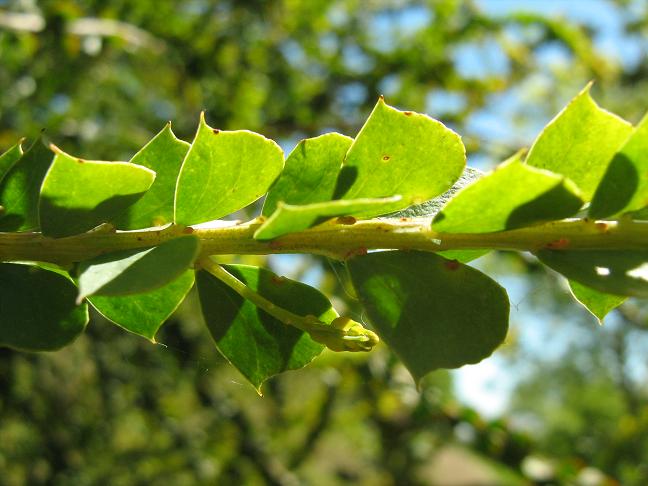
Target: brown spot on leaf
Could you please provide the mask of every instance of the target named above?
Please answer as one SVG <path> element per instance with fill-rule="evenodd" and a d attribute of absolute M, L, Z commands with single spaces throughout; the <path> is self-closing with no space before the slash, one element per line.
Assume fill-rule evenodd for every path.
<path fill-rule="evenodd" d="M 606 223 L 602 222 L 596 222 L 595 225 L 596 229 L 603 233 L 607 232 L 608 228 L 608 226 Z"/>
<path fill-rule="evenodd" d="M 191 227 L 185 227 L 182 232 L 185 234 L 190 234 L 194 232 L 194 229 Z"/>
<path fill-rule="evenodd" d="M 388 155 L 384 155 L 382 158 L 383 161 L 388 161 L 390 160 L 390 156 Z"/>
<path fill-rule="evenodd" d="M 220 129 L 212 129 L 213 134 L 218 135 L 220 133 Z"/>
<path fill-rule="evenodd" d="M 459 267 L 459 262 L 456 260 L 449 260 L 445 262 L 444 265 L 448 270 L 453 271 L 457 270 Z"/>
<path fill-rule="evenodd" d="M 352 225 L 356 223 L 356 218 L 352 216 L 342 216 L 337 218 L 337 222 L 338 224 L 347 225 Z"/>
<path fill-rule="evenodd" d="M 550 242 L 545 245 L 547 249 L 563 249 L 569 246 L 570 242 L 570 240 L 566 238 L 560 238 L 560 239 Z"/>
<path fill-rule="evenodd" d="M 405 217 L 401 217 L 400 220 L 402 222 L 409 222 L 410 220 L 410 218 Z"/>
<path fill-rule="evenodd" d="M 361 247 L 350 250 L 346 253 L 344 259 L 348 259 L 355 256 L 360 256 L 365 255 L 368 253 L 368 249 L 365 247 Z"/>
<path fill-rule="evenodd" d="M 77 163 L 81 164 L 85 163 L 85 160 L 80 158 L 78 158 L 76 159 Z"/>
<path fill-rule="evenodd" d="M 412 114 L 412 112 L 410 111 L 405 111 L 404 114 L 406 116 L 411 116 Z"/>
<path fill-rule="evenodd" d="M 274 275 L 271 280 L 272 280 L 273 283 L 277 285 L 283 285 L 288 280 L 285 278 L 287 277 Z"/>

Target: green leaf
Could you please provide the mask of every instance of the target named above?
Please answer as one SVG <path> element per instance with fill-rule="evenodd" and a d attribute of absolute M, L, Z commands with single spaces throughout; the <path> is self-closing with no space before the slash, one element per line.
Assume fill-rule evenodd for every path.
<path fill-rule="evenodd" d="M 42 184 L 39 207 L 40 227 L 44 235 L 54 237 L 63 237 L 83 233 L 113 219 L 140 198 L 152 185 L 156 174 L 147 168 L 126 162 L 89 161 L 73 157 L 57 149 L 56 154 Z"/>
<path fill-rule="evenodd" d="M 124 213 L 113 222 L 118 229 L 131 230 L 164 225 L 173 221 L 173 208 L 176 183 L 181 166 L 190 144 L 176 138 L 169 124 L 159 133 L 132 158 L 130 162 L 153 170 L 156 174 L 155 182 L 140 200 L 126 209 Z"/>
<path fill-rule="evenodd" d="M 199 251 L 199 239 L 191 235 L 186 235 L 169 240 L 156 246 L 145 249 L 127 250 L 106 254 L 81 263 L 79 267 L 79 300 L 92 295 L 127 295 L 147 292 L 163 286 L 175 279 L 191 266 Z"/>
<path fill-rule="evenodd" d="M 435 231 L 451 233 L 480 233 L 493 232 L 524 227 L 542 222 L 566 218 L 576 213 L 583 203 L 574 184 L 559 175 L 523 164 L 518 153 L 478 181 L 462 190 L 436 215 L 432 227 Z"/>
<path fill-rule="evenodd" d="M 541 262 L 559 272 L 569 279 L 580 283 L 600 292 L 622 296 L 648 297 L 648 251 L 635 250 L 621 251 L 590 250 L 568 251 L 540 250 L 536 255 Z"/>
<path fill-rule="evenodd" d="M 290 233 L 301 231 L 309 228 L 325 219 L 337 216 L 350 215 L 372 211 L 376 208 L 385 207 L 390 208 L 401 199 L 400 195 L 388 198 L 374 199 L 338 200 L 308 204 L 299 206 L 286 204 L 279 202 L 276 210 L 270 217 L 254 234 L 254 239 L 265 240 L 272 239 Z"/>
<path fill-rule="evenodd" d="M 399 211 L 381 216 L 385 218 L 400 218 L 427 219 L 431 220 L 458 192 L 480 179 L 485 174 L 481 171 L 470 167 L 465 167 L 463 172 L 460 177 L 453 185 L 453 186 L 441 195 L 420 204 L 413 205 Z"/>
<path fill-rule="evenodd" d="M 45 147 L 40 138 L 28 149 L 7 174 L 0 185 L 0 206 L 5 207 L 5 212 L 0 219 L 0 231 L 33 231 L 39 229 L 38 214 L 38 204 L 41 185 L 54 156 L 52 152 Z"/>
<path fill-rule="evenodd" d="M 579 188 L 585 201 L 590 201 L 613 156 L 631 133 L 632 127 L 628 122 L 599 107 L 590 96 L 590 83 L 548 124 L 533 144 L 526 161 L 530 165 L 563 175 L 572 180 Z"/>
<path fill-rule="evenodd" d="M 202 223 L 220 218 L 240 209 L 255 201 L 264 194 L 283 169 L 284 162 L 282 150 L 275 142 L 253 132 L 243 130 L 239 131 L 221 131 L 210 128 L 201 115 L 200 125 L 194 140 L 186 156 L 181 169 L 176 189 L 175 200 L 175 223 L 186 225 Z"/>
<path fill-rule="evenodd" d="M 173 313 L 182 302 L 194 283 L 194 271 L 190 268 L 174 280 L 160 288 L 137 295 L 104 297 L 96 295 L 88 298 L 93 307 L 105 317 L 119 326 L 133 333 L 144 337 L 155 343 L 155 336 L 161 326 Z"/>
<path fill-rule="evenodd" d="M 22 140 L 16 144 L 9 149 L 0 156 L 0 183 L 6 175 L 18 160 L 22 157 L 23 153 L 21 144 Z"/>
<path fill-rule="evenodd" d="M 508 327 L 509 303 L 505 290 L 490 278 L 469 266 L 426 252 L 385 251 L 372 253 L 350 259 L 347 263 L 356 292 L 378 334 L 399 357 L 418 382 L 425 374 L 439 368 L 454 368 L 480 361 L 490 355 L 504 340 Z"/>
<path fill-rule="evenodd" d="M 292 205 L 302 205 L 329 201 L 334 198 L 337 180 L 345 156 L 354 139 L 337 133 L 329 133 L 318 137 L 301 140 L 286 159 L 285 168 L 266 196 L 262 213 L 266 217 L 274 213 L 280 201 Z"/>
<path fill-rule="evenodd" d="M 594 218 L 603 218 L 618 215 L 622 213 L 639 210 L 648 205 L 648 115 L 646 115 L 639 124 L 623 146 L 614 156 L 608 166 L 607 170 L 596 191 L 589 210 L 589 215 Z"/>
<path fill-rule="evenodd" d="M 592 314 L 597 318 L 601 325 L 605 317 L 609 312 L 623 303 L 628 297 L 603 293 L 588 287 L 570 279 L 569 284 L 572 293 L 576 300 L 581 304 Z"/>
<path fill-rule="evenodd" d="M 389 197 L 398 194 L 402 196 L 401 202 L 392 211 L 421 203 L 439 195 L 451 187 L 461 174 L 465 165 L 465 149 L 459 136 L 439 122 L 425 115 L 409 112 L 402 112 L 387 105 L 381 98 L 356 138 L 348 152 L 338 181 L 337 194 L 341 199 L 353 199 Z M 368 211 L 363 217 L 375 216 L 382 213 L 377 211 Z"/>
<path fill-rule="evenodd" d="M 265 380 L 284 371 L 303 367 L 321 353 L 324 347 L 311 339 L 309 335 L 270 316 L 240 296 L 214 276 L 205 271 L 198 271 L 196 279 L 204 318 L 218 349 L 245 377 L 258 391 Z M 326 297 L 317 290 L 304 284 L 277 275 L 265 269 L 241 265 L 224 265 L 225 269 L 253 290 L 277 305 L 299 315 L 311 315 L 328 324 L 338 316 Z"/>
<path fill-rule="evenodd" d="M 71 280 L 57 272 L 50 271 L 34 265 L 0 263 L 0 345 L 27 351 L 49 351 L 58 349 L 74 341 L 85 328 L 88 321 L 87 304 L 75 305 L 77 289 Z"/>

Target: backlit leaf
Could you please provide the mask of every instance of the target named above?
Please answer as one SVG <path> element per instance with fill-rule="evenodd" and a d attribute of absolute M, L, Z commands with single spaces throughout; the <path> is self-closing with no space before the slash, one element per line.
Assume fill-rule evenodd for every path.
<path fill-rule="evenodd" d="M 589 95 L 591 83 L 569 103 L 545 128 L 533 144 L 526 160 L 529 165 L 561 174 L 572 180 L 579 188 L 585 201 L 590 201 L 613 156 L 631 133 L 632 127 L 629 123 L 613 114 L 600 108 Z"/>
<path fill-rule="evenodd" d="M 581 304 L 592 314 L 598 319 L 599 323 L 602 324 L 605 317 L 609 312 L 623 303 L 628 297 L 603 293 L 588 287 L 570 279 L 569 285 L 573 295 L 577 300 Z"/>
<path fill-rule="evenodd" d="M 79 266 L 79 299 L 93 295 L 127 295 L 147 292 L 163 286 L 172 281 L 187 270 L 193 263 L 198 253 L 199 247 L 199 239 L 191 235 L 187 235 L 172 239 L 150 248 L 115 252 L 99 256 L 93 259 L 82 262 Z"/>
<path fill-rule="evenodd" d="M 353 139 L 337 133 L 329 133 L 300 141 L 287 158 L 283 172 L 267 194 L 264 204 L 262 214 L 267 217 L 274 213 L 280 201 L 292 205 L 302 205 L 333 200 L 337 180 L 345 155 L 352 143 Z"/>
<path fill-rule="evenodd" d="M 480 233 L 493 232 L 524 227 L 542 222 L 561 219 L 571 216 L 577 212 L 584 202 L 578 196 L 578 189 L 569 181 L 559 175 L 523 164 L 519 153 L 479 180 L 461 191 L 436 215 L 432 227 L 435 231 L 451 233 Z"/>
<path fill-rule="evenodd" d="M 172 314 L 182 302 L 194 283 L 194 271 L 191 269 L 186 271 L 179 277 L 160 288 L 136 295 L 122 296 L 112 296 L 108 297 L 95 295 L 88 298 L 93 307 L 105 317 L 119 326 L 131 332 L 155 342 L 155 336 L 160 327 Z"/>
<path fill-rule="evenodd" d="M 33 265 L 0 263 L 0 345 L 27 351 L 49 351 L 58 349 L 74 341 L 84 329 L 88 321 L 87 304 L 76 306 L 75 301 L 77 290 L 73 282 L 65 276 Z"/>
<path fill-rule="evenodd" d="M 639 124 L 623 146 L 614 156 L 608 166 L 604 176 L 596 191 L 589 210 L 589 215 L 594 218 L 602 218 L 615 216 L 621 213 L 639 210 L 648 205 L 648 115 L 646 115 Z"/>
<path fill-rule="evenodd" d="M 447 260 L 432 253 L 413 251 L 384 251 L 351 258 L 347 263 L 353 284 L 358 296 L 378 334 L 399 357 L 418 382 L 428 372 L 441 368 L 455 368 L 480 361 L 490 355 L 504 340 L 508 327 L 509 303 L 505 290 L 490 278 L 478 271 L 457 261 Z"/>
<path fill-rule="evenodd" d="M 173 221 L 173 208 L 176 183 L 181 166 L 190 144 L 176 138 L 172 131 L 170 123 L 159 133 L 132 158 L 129 162 L 146 167 L 154 171 L 156 175 L 154 183 L 141 199 L 126 209 L 124 213 L 113 222 L 118 229 L 130 230 L 164 225 Z"/>
<path fill-rule="evenodd" d="M 62 237 L 83 233 L 105 222 L 109 222 L 138 200 L 151 186 L 155 178 L 155 173 L 144 167 L 125 162 L 90 161 L 73 157 L 58 150 L 42 184 L 39 206 L 40 227 L 44 235 L 54 237 Z"/>
<path fill-rule="evenodd" d="M 23 153 L 21 143 L 22 141 L 9 148 L 7 151 L 0 155 L 0 183 L 5 176 L 17 161 L 22 157 Z"/>
<path fill-rule="evenodd" d="M 39 229 L 38 207 L 40 188 L 46 173 L 52 162 L 54 155 L 39 139 L 31 146 L 13 166 L 6 175 L 0 185 L 0 206 L 4 207 L 5 211 L 0 218 L 0 231 L 33 231 Z"/>
<path fill-rule="evenodd" d="M 401 202 L 392 211 L 421 203 L 435 197 L 449 189 L 462 173 L 465 165 L 465 149 L 460 137 L 441 123 L 425 115 L 397 110 L 387 105 L 380 99 L 347 153 L 336 190 L 338 198 L 349 199 L 389 197 L 397 194 L 402 196 Z M 362 216 L 369 217 L 381 214 L 380 210 L 368 211 Z"/>
<path fill-rule="evenodd" d="M 242 208 L 255 201 L 264 194 L 283 169 L 284 162 L 282 150 L 275 142 L 256 133 L 244 130 L 238 131 L 224 131 L 213 129 L 207 125 L 203 117 L 201 117 L 199 128 L 182 166 L 177 184 L 175 198 L 175 222 L 184 225 L 196 224 L 218 219 Z"/>
<path fill-rule="evenodd" d="M 284 371 L 303 367 L 321 353 L 323 346 L 312 340 L 308 334 L 277 320 L 244 299 L 214 276 L 205 271 L 198 271 L 196 278 L 204 318 L 218 349 L 245 377 L 258 391 L 264 381 L 272 376 Z M 265 269 L 242 265 L 223 265 L 225 269 L 253 290 L 277 305 L 299 315 L 312 315 L 329 324 L 337 315 L 327 298 L 317 290 L 302 283 L 281 277 Z"/>

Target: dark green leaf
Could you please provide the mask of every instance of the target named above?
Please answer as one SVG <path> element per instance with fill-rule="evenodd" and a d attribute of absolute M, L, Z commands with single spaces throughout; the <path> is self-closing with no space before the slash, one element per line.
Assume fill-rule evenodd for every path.
<path fill-rule="evenodd" d="M 459 177 L 465 167 L 465 149 L 459 136 L 439 122 L 425 115 L 409 112 L 402 112 L 387 105 L 381 98 L 350 148 L 341 171 L 336 192 L 338 197 L 344 199 L 377 198 L 399 195 L 403 198 L 398 207 L 393 207 L 391 211 L 422 203 L 448 190 Z M 368 211 L 363 217 L 375 216 L 382 213 L 377 211 Z"/>
<path fill-rule="evenodd" d="M 204 318 L 219 351 L 259 390 L 263 382 L 272 376 L 284 371 L 303 367 L 321 353 L 323 346 L 313 341 L 308 334 L 281 322 L 262 311 L 249 301 L 245 300 L 215 277 L 205 271 L 198 271 L 196 279 Z M 327 298 L 317 290 L 304 284 L 277 275 L 267 270 L 243 265 L 224 265 L 225 269 L 253 290 L 277 305 L 299 315 L 312 315 L 329 324 L 337 315 Z"/>
<path fill-rule="evenodd" d="M 155 336 L 162 324 L 166 321 L 182 302 L 194 283 L 194 271 L 190 269 L 185 271 L 181 276 L 160 288 L 142 294 L 118 297 L 118 296 L 105 297 L 96 295 L 88 298 L 90 302 L 101 314 L 114 323 L 127 330 L 155 342 Z"/>
<path fill-rule="evenodd" d="M 573 280 L 600 292 L 622 296 L 648 297 L 648 251 L 633 250 L 621 251 L 587 250 L 569 251 L 540 250 L 536 256 L 546 265 L 562 274 L 569 279 Z"/>
<path fill-rule="evenodd" d="M 73 282 L 65 276 L 33 265 L 0 263 L 0 345 L 27 351 L 47 351 L 59 349 L 75 340 L 84 329 L 88 321 L 87 304 L 76 306 L 75 301 L 77 290 Z"/>
<path fill-rule="evenodd" d="M 427 373 L 439 368 L 454 368 L 480 361 L 490 355 L 504 340 L 508 327 L 509 303 L 505 290 L 490 278 L 469 266 L 426 252 L 386 251 L 351 258 L 347 263 L 356 292 L 378 334 L 401 359 L 417 382 Z"/>
<path fill-rule="evenodd" d="M 603 293 L 588 287 L 570 279 L 569 284 L 572 293 L 579 303 L 581 304 L 602 323 L 604 318 L 609 312 L 623 303 L 628 297 Z"/>
<path fill-rule="evenodd" d="M 161 287 L 174 280 L 192 265 L 199 251 L 199 239 L 191 235 L 186 235 L 169 240 L 159 245 L 145 249 L 129 250 L 106 254 L 81 263 L 79 267 L 79 300 L 92 295 L 104 295 L 111 296 L 144 293 Z"/>
<path fill-rule="evenodd" d="M 113 222 L 118 229 L 131 230 L 164 225 L 173 221 L 173 208 L 176 183 L 181 166 L 190 144 L 176 138 L 172 131 L 170 123 L 159 133 L 130 160 L 131 163 L 147 167 L 156 173 L 155 181 L 148 191 L 134 204 L 126 209 L 124 213 Z"/>
<path fill-rule="evenodd" d="M 203 117 L 201 117 L 199 128 L 182 166 L 176 188 L 175 203 L 175 223 L 186 225 L 202 223 L 220 218 L 240 209 L 255 201 L 264 194 L 283 169 L 284 162 L 282 150 L 275 142 L 253 132 L 243 130 L 239 131 L 222 131 L 213 129 L 207 125 Z"/>
<path fill-rule="evenodd" d="M 583 203 L 574 184 L 559 175 L 523 164 L 518 153 L 478 181 L 459 192 L 436 216 L 432 225 L 433 230 L 440 232 L 455 233 L 478 233 L 493 232 L 523 227 L 542 222 L 560 219 L 571 216 L 577 212 Z"/>
<path fill-rule="evenodd" d="M 623 146 L 620 151 L 615 154 L 608 166 L 604 176 L 596 191 L 589 210 L 589 215 L 594 218 L 603 218 L 617 215 L 621 213 L 635 211 L 643 208 L 648 205 L 648 115 L 646 115 L 639 124 Z"/>
<path fill-rule="evenodd" d="M 0 156 L 0 183 L 6 175 L 18 160 L 22 157 L 23 153 L 21 144 L 23 140 L 13 146 L 1 155 Z"/>
<path fill-rule="evenodd" d="M 53 159 L 54 155 L 39 139 L 28 149 L 7 174 L 0 185 L 0 206 L 5 207 L 5 212 L 0 219 L 0 231 L 33 231 L 39 229 L 38 210 L 39 194 L 44 177 Z"/>
<path fill-rule="evenodd" d="M 392 207 L 400 201 L 400 195 L 388 198 L 374 199 L 340 200 L 308 204 L 299 206 L 279 203 L 275 212 L 270 217 L 254 234 L 254 238 L 261 240 L 269 240 L 290 233 L 301 231 L 311 227 L 325 219 L 337 216 L 350 215 L 361 213 L 382 207 L 388 208 Z"/>
<path fill-rule="evenodd" d="M 589 93 L 591 83 L 573 99 L 545 128 L 533 144 L 526 161 L 530 165 L 564 175 L 575 183 L 579 188 L 585 201 L 590 201 L 613 156 L 631 133 L 632 127 L 629 123 L 613 114 L 602 109 L 594 102 Z"/>
<path fill-rule="evenodd" d="M 58 150 L 51 166 L 44 179 L 41 190 L 39 208 L 41 230 L 45 236 L 62 237 L 83 233 L 103 223 L 110 221 L 139 199 L 152 185 L 156 174 L 147 168 L 126 162 L 89 161 L 73 157 Z"/>
<path fill-rule="evenodd" d="M 269 216 L 275 212 L 279 201 L 292 205 L 302 205 L 333 200 L 337 180 L 345 155 L 352 143 L 353 139 L 337 133 L 329 133 L 324 135 L 300 141 L 286 159 L 285 168 L 266 196 L 262 212 L 263 216 Z"/>

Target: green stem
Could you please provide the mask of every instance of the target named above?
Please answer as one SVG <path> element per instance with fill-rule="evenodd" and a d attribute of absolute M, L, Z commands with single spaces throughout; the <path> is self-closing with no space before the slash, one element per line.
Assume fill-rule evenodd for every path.
<path fill-rule="evenodd" d="M 186 233 L 192 233 L 202 241 L 202 255 L 241 254 L 304 253 L 318 254 L 341 260 L 370 249 L 395 249 L 437 251 L 461 249 L 492 249 L 526 251 L 535 251 L 545 248 L 560 250 L 648 250 L 648 221 L 594 221 L 581 219 L 559 221 L 531 227 L 492 233 L 460 234 L 439 233 L 432 230 L 426 222 L 377 219 L 357 222 L 353 225 L 337 224 L 335 220 L 302 232 L 290 234 L 271 241 L 257 241 L 252 236 L 262 223 L 255 221 L 211 228 L 189 228 L 173 225 L 167 227 L 125 232 L 94 231 L 72 237 L 56 239 L 44 237 L 39 233 L 0 233 L 0 261 L 32 260 L 62 264 L 80 261 L 108 252 L 152 246 Z"/>
<path fill-rule="evenodd" d="M 301 316 L 278 306 L 253 290 L 224 269 L 224 268 L 209 257 L 201 257 L 196 263 L 197 267 L 204 269 L 224 283 L 242 297 L 254 303 L 256 306 L 281 322 L 295 327 L 310 334 L 313 339 L 327 346 L 334 351 L 369 351 L 378 343 L 379 339 L 372 331 L 366 329 L 356 322 L 344 317 L 338 317 L 330 324 L 326 324 L 313 315 Z"/>

